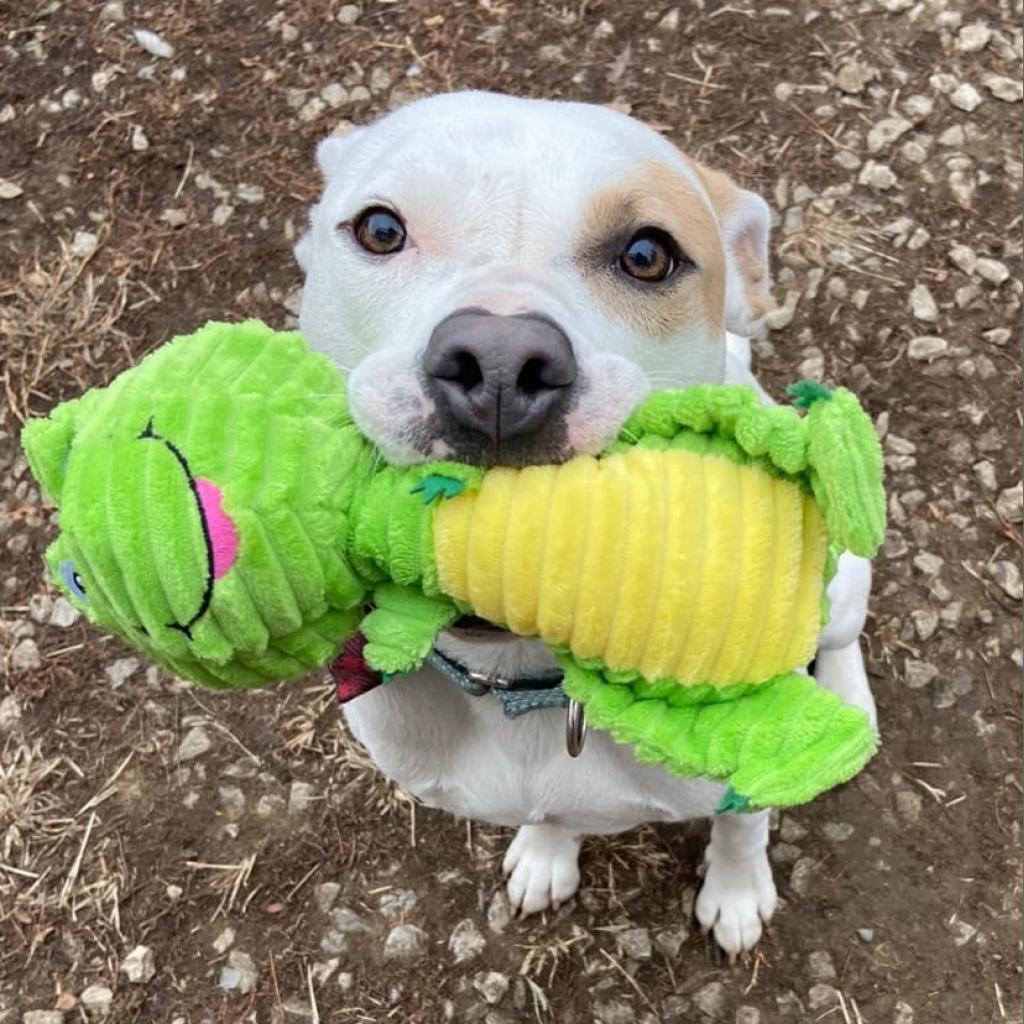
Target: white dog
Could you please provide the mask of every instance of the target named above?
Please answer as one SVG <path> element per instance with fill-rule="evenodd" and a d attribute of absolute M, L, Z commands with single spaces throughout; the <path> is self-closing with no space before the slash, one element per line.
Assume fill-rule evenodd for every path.
<path fill-rule="evenodd" d="M 544 462 L 601 450 L 648 389 L 727 381 L 750 382 L 748 341 L 769 306 L 768 241 L 771 214 L 761 199 L 687 157 L 649 127 L 603 107 L 459 92 L 426 99 L 319 146 L 318 161 L 327 185 L 296 252 L 306 275 L 299 325 L 305 336 L 348 374 L 352 415 L 388 459 L 399 464 L 446 456 L 484 463 Z M 685 781 L 635 760 L 631 748 L 592 732 L 580 758 L 566 754 L 565 711 L 547 708 L 509 719 L 495 695 L 474 696 L 427 669 L 364 695 L 345 706 L 349 725 L 383 772 L 424 803 L 465 816 L 519 829 L 504 858 L 511 904 L 525 914 L 569 899 L 578 886 L 580 841 L 587 833 L 613 833 L 650 821 L 679 821 L 712 815 L 724 787 L 706 780 Z M 777 903 L 767 853 L 768 813 L 714 816 L 697 916 L 731 956 L 754 946 Z M 832 587 L 833 617 L 821 637 L 815 672 L 820 683 L 875 716 L 859 646 L 870 584 L 868 563 L 845 556 Z M 464 668 L 513 680 L 531 678 L 554 665 L 542 645 L 468 623 L 445 632 L 437 650 Z"/>

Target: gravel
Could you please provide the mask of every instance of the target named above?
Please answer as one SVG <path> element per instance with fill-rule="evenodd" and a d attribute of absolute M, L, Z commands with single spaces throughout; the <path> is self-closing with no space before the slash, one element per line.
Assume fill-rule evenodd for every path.
<path fill-rule="evenodd" d="M 11 668 L 16 672 L 28 672 L 40 669 L 44 663 L 34 638 L 24 638 L 17 643 L 11 653 L 10 660 Z"/>
<path fill-rule="evenodd" d="M 454 958 L 456 965 L 474 959 L 482 953 L 486 946 L 486 938 L 472 919 L 466 918 L 457 923 L 449 937 L 448 948 Z"/>
<path fill-rule="evenodd" d="M 417 958 L 425 954 L 427 947 L 428 938 L 427 933 L 417 926 L 409 924 L 402 924 L 391 929 L 386 938 L 383 953 L 385 960 L 405 960 Z"/>
<path fill-rule="evenodd" d="M 156 972 L 155 959 L 153 951 L 150 947 L 143 945 L 138 945 L 125 957 L 120 966 L 120 971 L 124 974 L 127 981 L 133 984 L 145 984 L 153 978 Z"/>
<path fill-rule="evenodd" d="M 486 1003 L 490 1005 L 497 1005 L 503 1000 L 508 991 L 510 984 L 508 977 L 504 974 L 494 971 L 475 974 L 472 985 L 480 994 Z"/>
<path fill-rule="evenodd" d="M 922 335 L 911 339 L 908 345 L 907 353 L 910 360 L 929 362 L 947 354 L 949 350 L 949 343 L 943 337 L 931 335 Z"/>
<path fill-rule="evenodd" d="M 110 1011 L 113 999 L 113 993 L 111 989 L 102 985 L 91 985 L 81 992 L 79 999 L 83 1009 L 92 1017 L 103 1017 Z"/>
<path fill-rule="evenodd" d="M 221 967 L 218 984 L 223 991 L 235 991 L 244 995 L 253 992 L 258 982 L 258 972 L 252 957 L 248 953 L 238 950 L 233 950 L 229 953 L 227 964 Z"/>
<path fill-rule="evenodd" d="M 187 762 L 202 756 L 211 749 L 212 743 L 206 730 L 201 726 L 193 726 L 185 735 L 178 746 L 177 757 L 180 762 Z"/>

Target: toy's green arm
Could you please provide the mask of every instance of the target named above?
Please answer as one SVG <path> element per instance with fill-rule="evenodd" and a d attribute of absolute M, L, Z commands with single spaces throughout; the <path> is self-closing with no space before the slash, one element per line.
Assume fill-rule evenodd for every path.
<path fill-rule="evenodd" d="M 760 685 L 712 694 L 642 683 L 615 683 L 563 656 L 565 693 L 585 704 L 588 723 L 611 732 L 616 740 L 634 745 L 638 760 L 661 764 L 682 777 L 704 776 L 728 782 L 730 789 L 718 810 L 752 810 L 770 806 L 784 807 L 802 803 L 854 776 L 875 752 L 878 738 L 865 712 L 845 704 L 810 677 L 792 672 Z"/>

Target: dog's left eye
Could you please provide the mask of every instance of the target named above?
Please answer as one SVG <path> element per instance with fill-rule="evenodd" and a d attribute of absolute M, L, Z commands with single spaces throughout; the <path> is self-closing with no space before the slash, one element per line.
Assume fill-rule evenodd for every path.
<path fill-rule="evenodd" d="M 388 255 L 398 252 L 404 247 L 406 239 L 406 228 L 397 215 L 384 207 L 370 207 L 358 215 L 354 222 L 353 233 L 360 246 L 367 251 L 376 255 Z"/>
<path fill-rule="evenodd" d="M 663 281 L 676 272 L 686 260 L 675 241 L 668 233 L 658 228 L 646 227 L 637 232 L 631 239 L 619 256 L 618 263 L 620 269 L 629 276 L 644 283 L 651 283 Z"/>

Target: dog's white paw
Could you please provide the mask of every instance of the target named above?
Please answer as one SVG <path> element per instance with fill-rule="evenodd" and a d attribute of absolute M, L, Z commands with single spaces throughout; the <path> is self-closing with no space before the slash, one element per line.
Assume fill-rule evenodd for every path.
<path fill-rule="evenodd" d="M 522 825 L 509 846 L 503 862 L 503 870 L 508 875 L 507 892 L 513 913 L 524 916 L 542 911 L 551 906 L 556 908 L 575 893 L 580 881 L 578 862 L 580 838 L 558 825 Z"/>
<path fill-rule="evenodd" d="M 761 937 L 764 924 L 770 921 L 777 904 L 777 896 L 768 859 L 764 850 L 750 858 L 735 859 L 715 854 L 713 845 L 708 848 L 705 881 L 696 901 L 695 912 L 702 929 L 712 931 L 721 949 L 731 958 L 752 949 Z"/>

